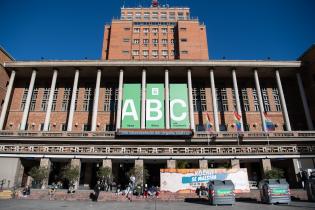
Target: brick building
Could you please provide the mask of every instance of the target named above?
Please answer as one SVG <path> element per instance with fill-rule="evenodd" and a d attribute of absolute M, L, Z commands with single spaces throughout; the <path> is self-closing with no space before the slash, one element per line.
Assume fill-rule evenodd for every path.
<path fill-rule="evenodd" d="M 176 168 L 176 162 L 185 160 L 190 168 L 216 168 L 227 164 L 233 167 L 247 168 L 249 180 L 254 181 L 263 178 L 265 172 L 274 167 L 286 170 L 285 176 L 292 186 L 299 186 L 297 174 L 301 169 L 314 168 L 315 135 L 313 126 L 314 112 L 314 103 L 311 99 L 314 81 L 312 75 L 314 57 L 312 48 L 298 61 L 258 61 L 208 60 L 208 54 L 205 26 L 200 24 L 198 20 L 190 18 L 189 8 L 172 8 L 155 6 L 148 8 L 122 8 L 120 19 L 105 27 L 102 60 L 46 61 L 5 61 L 2 66 L 10 78 L 0 118 L 0 165 L 8 169 L 0 172 L 0 176 L 10 179 L 12 185 L 23 186 L 29 182 L 29 170 L 36 165 L 48 166 L 51 174 L 45 185 L 58 181 L 61 168 L 68 164 L 80 166 L 81 175 L 77 185 L 81 188 L 92 188 L 96 181 L 96 170 L 102 165 L 111 167 L 117 182 L 123 184 L 127 183 L 126 172 L 135 165 L 141 165 L 149 170 L 149 184 L 159 185 L 159 168 Z M 161 92 L 160 107 L 152 107 L 148 101 L 155 98 L 148 90 L 153 87 L 152 92 Z M 151 122 L 160 114 L 160 122 Z M 133 107 L 128 105 L 131 99 L 135 101 Z"/>

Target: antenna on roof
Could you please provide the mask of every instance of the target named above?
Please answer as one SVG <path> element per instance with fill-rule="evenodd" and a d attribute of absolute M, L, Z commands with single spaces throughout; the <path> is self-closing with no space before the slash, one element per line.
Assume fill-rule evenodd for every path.
<path fill-rule="evenodd" d="M 125 0 L 122 0 L 122 8 L 126 7 L 125 6 Z"/>
<path fill-rule="evenodd" d="M 152 0 L 152 7 L 158 7 L 159 5 L 159 4 L 158 0 Z"/>

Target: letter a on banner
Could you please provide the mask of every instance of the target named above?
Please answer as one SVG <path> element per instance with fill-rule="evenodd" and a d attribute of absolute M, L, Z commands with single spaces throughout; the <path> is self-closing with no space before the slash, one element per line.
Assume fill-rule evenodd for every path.
<path fill-rule="evenodd" d="M 140 93 L 141 85 L 139 84 L 124 84 L 123 98 L 122 117 L 122 128 L 132 129 L 133 128 L 140 128 Z"/>
<path fill-rule="evenodd" d="M 147 84 L 147 90 L 146 97 L 147 95 L 146 104 L 146 128 L 153 129 L 161 129 L 165 128 L 164 101 L 164 84 Z"/>
<path fill-rule="evenodd" d="M 187 85 L 185 84 L 170 84 L 170 110 L 171 128 L 176 129 L 184 129 L 189 128 L 189 115 L 188 98 L 188 94 Z"/>

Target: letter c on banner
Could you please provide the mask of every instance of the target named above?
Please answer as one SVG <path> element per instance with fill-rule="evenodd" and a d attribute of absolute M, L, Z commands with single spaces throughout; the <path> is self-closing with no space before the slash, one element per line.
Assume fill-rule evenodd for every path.
<path fill-rule="evenodd" d="M 175 121 L 181 121 L 185 119 L 187 115 L 187 112 L 184 112 L 180 115 L 179 116 L 175 116 L 174 111 L 174 105 L 177 104 L 181 105 L 183 108 L 187 107 L 187 105 L 184 100 L 179 99 L 175 99 L 171 101 L 170 104 L 170 110 L 171 118 Z"/>

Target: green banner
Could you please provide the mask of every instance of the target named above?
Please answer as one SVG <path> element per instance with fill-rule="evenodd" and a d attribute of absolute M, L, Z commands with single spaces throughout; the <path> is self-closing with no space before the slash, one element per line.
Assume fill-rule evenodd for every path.
<path fill-rule="evenodd" d="M 147 84 L 146 95 L 146 128 L 151 129 L 161 129 L 165 128 L 164 99 L 164 84 Z"/>
<path fill-rule="evenodd" d="M 185 84 L 170 84 L 170 118 L 171 128 L 176 129 L 184 129 L 189 128 L 189 111 L 188 98 L 188 94 L 187 85 Z"/>
<path fill-rule="evenodd" d="M 140 128 L 140 101 L 141 85 L 139 84 L 124 84 L 123 92 L 123 96 L 122 117 L 122 128 L 132 129 L 135 128 Z"/>

